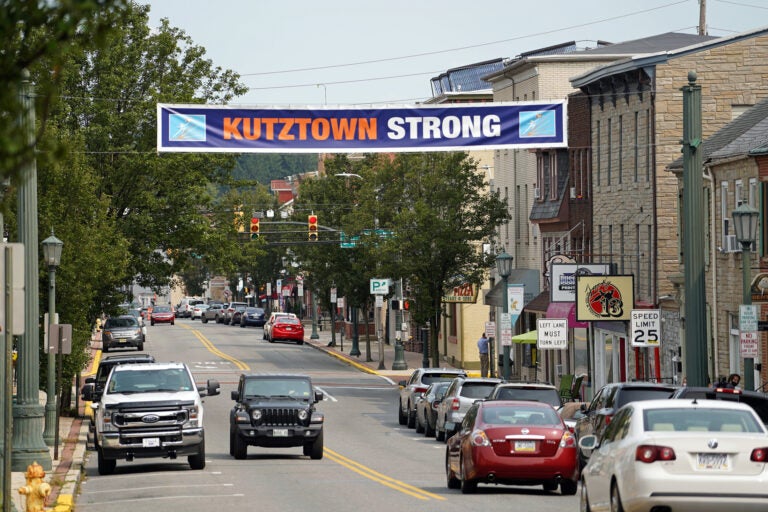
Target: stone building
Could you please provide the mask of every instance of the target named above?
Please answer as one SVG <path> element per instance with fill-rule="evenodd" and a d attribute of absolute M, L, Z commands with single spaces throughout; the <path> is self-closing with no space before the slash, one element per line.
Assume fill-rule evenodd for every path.
<path fill-rule="evenodd" d="M 765 79 L 768 74 L 768 27 L 726 37 L 686 36 L 679 34 L 656 36 L 671 43 L 668 49 L 640 54 L 591 70 L 572 79 L 570 83 L 590 96 L 592 119 L 593 248 L 595 261 L 616 263 L 620 274 L 634 274 L 635 308 L 658 308 L 662 310 L 661 349 L 639 349 L 631 346 L 626 322 L 604 322 L 593 327 L 595 357 L 606 363 L 594 367 L 595 389 L 607 382 L 638 379 L 670 381 L 677 376 L 677 363 L 684 334 L 680 320 L 681 288 L 681 245 L 677 178 L 664 169 L 680 155 L 683 129 L 681 87 L 687 85 L 688 71 L 697 71 L 702 90 L 704 137 L 710 136 L 747 108 L 768 95 Z"/>

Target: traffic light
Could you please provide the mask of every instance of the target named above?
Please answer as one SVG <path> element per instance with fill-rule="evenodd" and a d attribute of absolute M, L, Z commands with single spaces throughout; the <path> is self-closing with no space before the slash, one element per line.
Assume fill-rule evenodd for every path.
<path fill-rule="evenodd" d="M 318 239 L 318 217 L 314 214 L 309 214 L 308 217 L 308 240 L 311 242 L 316 242 Z"/>
<path fill-rule="evenodd" d="M 251 239 L 254 240 L 259 238 L 260 223 L 260 219 L 257 217 L 252 217 L 251 220 L 250 229 L 251 235 Z"/>
<path fill-rule="evenodd" d="M 401 301 L 396 299 L 392 299 L 394 300 L 391 300 L 391 310 L 398 310 L 402 309 L 400 307 Z"/>
<path fill-rule="evenodd" d="M 410 310 L 411 303 L 410 305 L 411 300 L 405 299 L 402 302 L 402 309 L 408 311 L 406 310 Z"/>

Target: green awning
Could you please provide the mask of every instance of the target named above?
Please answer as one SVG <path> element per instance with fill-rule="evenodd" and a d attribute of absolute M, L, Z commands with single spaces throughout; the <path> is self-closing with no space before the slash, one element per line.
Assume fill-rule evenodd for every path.
<path fill-rule="evenodd" d="M 537 330 L 531 331 L 514 336 L 511 338 L 513 343 L 518 343 L 537 344 Z"/>

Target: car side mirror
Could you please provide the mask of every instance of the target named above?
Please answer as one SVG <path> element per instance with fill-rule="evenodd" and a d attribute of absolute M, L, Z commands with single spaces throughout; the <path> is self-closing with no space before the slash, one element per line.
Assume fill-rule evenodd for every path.
<path fill-rule="evenodd" d="M 585 403 L 581 405 L 579 409 L 582 413 L 586 413 L 587 411 L 587 404 Z"/>
<path fill-rule="evenodd" d="M 85 385 L 86 384 L 90 384 L 95 383 L 95 377 L 89 377 L 84 380 Z"/>
<path fill-rule="evenodd" d="M 81 390 L 81 396 L 84 401 L 94 401 L 94 383 L 86 383 Z"/>
<path fill-rule="evenodd" d="M 581 437 L 578 442 L 578 445 L 582 452 L 586 457 L 590 456 L 593 450 L 599 448 L 599 443 L 596 436 L 592 434 Z"/>
<path fill-rule="evenodd" d="M 220 394 L 220 383 L 216 380 L 211 379 L 207 381 L 206 387 L 204 391 L 204 396 L 214 396 Z"/>
<path fill-rule="evenodd" d="M 231 399 L 234 401 L 239 401 L 240 399 L 240 394 L 238 390 L 232 390 L 231 393 Z"/>
<path fill-rule="evenodd" d="M 314 393 L 314 399 L 315 403 L 318 403 L 323 401 L 324 397 L 324 393 L 321 391 L 315 390 Z"/>
<path fill-rule="evenodd" d="M 401 388 L 403 388 L 407 385 L 405 380 L 402 380 L 398 382 L 398 386 Z"/>

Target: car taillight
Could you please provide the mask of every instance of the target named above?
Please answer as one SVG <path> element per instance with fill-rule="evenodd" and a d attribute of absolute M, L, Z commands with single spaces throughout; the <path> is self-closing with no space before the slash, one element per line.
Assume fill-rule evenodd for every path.
<path fill-rule="evenodd" d="M 484 431 L 480 430 L 474 430 L 471 435 L 471 442 L 473 446 L 490 446 L 490 443 Z"/>
<path fill-rule="evenodd" d="M 608 426 L 610 423 L 612 419 L 612 415 L 606 415 L 605 418 L 605 426 Z"/>
<path fill-rule="evenodd" d="M 414 389 L 414 393 L 422 393 L 426 391 L 427 389 L 427 387 L 421 386 L 415 386 Z"/>
<path fill-rule="evenodd" d="M 752 450 L 750 461 L 763 463 L 767 462 L 768 458 L 768 447 L 763 447 L 761 448 L 757 448 Z"/>
<path fill-rule="evenodd" d="M 451 405 L 451 409 L 455 411 L 460 409 L 460 400 L 457 398 L 453 398 L 452 401 Z"/>
<path fill-rule="evenodd" d="M 563 434 L 560 443 L 560 448 L 574 448 L 576 445 L 575 436 L 567 429 Z"/>
<path fill-rule="evenodd" d="M 663 461 L 667 461 L 676 460 L 676 456 L 674 450 L 670 447 L 650 445 L 639 445 L 636 450 L 636 460 L 645 463 L 651 463 L 658 460 Z"/>

